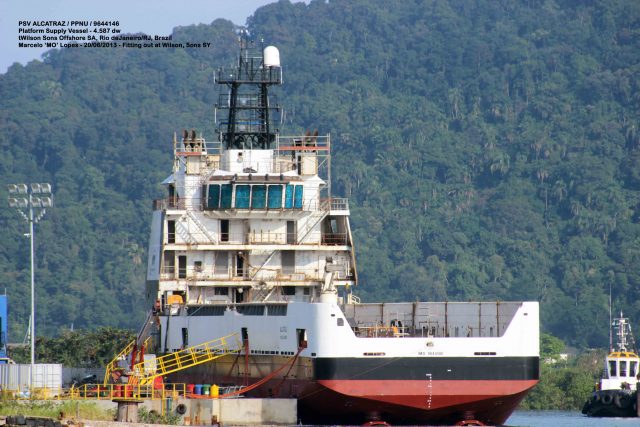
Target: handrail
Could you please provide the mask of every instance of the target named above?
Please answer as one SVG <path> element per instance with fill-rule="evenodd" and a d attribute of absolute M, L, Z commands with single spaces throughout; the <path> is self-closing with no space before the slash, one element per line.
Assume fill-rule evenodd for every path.
<path fill-rule="evenodd" d="M 85 384 L 81 386 L 68 388 L 58 387 L 38 387 L 17 389 L 11 388 L 2 388 L 2 399 L 10 401 L 33 400 L 53 400 L 57 401 L 66 400 L 115 400 L 136 401 L 141 399 L 158 400 L 176 399 L 181 396 L 187 396 L 187 389 L 186 384 L 173 383 L 160 385 L 138 385 L 134 386 L 125 384 Z"/>
<path fill-rule="evenodd" d="M 206 244 L 225 245 L 293 245 L 297 246 L 306 245 L 316 245 L 320 244 L 329 245 L 346 245 L 348 240 L 348 233 L 329 233 L 316 229 L 311 228 L 306 240 L 302 242 L 302 238 L 294 240 L 298 233 L 273 232 L 271 231 L 253 230 L 247 233 L 224 233 L 225 240 L 218 239 L 215 243 L 202 241 L 183 241 L 184 237 L 177 233 L 168 235 L 168 237 L 173 237 L 172 242 L 168 244 L 169 238 L 163 243 L 171 245 L 192 245 L 197 244 L 208 245 Z M 191 235 L 201 236 L 201 233 L 191 233 Z M 312 239 L 307 239 L 311 236 L 316 236 Z M 307 233 L 300 233 L 304 236 Z"/>
<path fill-rule="evenodd" d="M 238 332 L 215 340 L 196 345 L 176 352 L 164 355 L 153 360 L 140 362 L 133 366 L 133 373 L 129 378 L 133 377 L 136 384 L 145 385 L 152 383 L 156 377 L 162 376 L 205 363 L 226 355 L 239 353 L 242 348 L 242 344 L 238 339 Z M 232 338 L 236 338 L 236 343 L 231 343 L 227 342 Z M 149 365 L 155 362 L 155 366 L 150 369 Z"/>
<path fill-rule="evenodd" d="M 225 207 L 207 208 L 206 210 L 223 210 L 274 211 L 298 211 L 311 212 L 321 210 L 329 210 L 333 211 L 340 210 L 349 210 L 349 205 L 348 198 L 324 198 L 319 200 L 310 200 L 304 203 L 302 207 L 281 207 L 270 208 L 266 202 L 264 207 L 256 208 L 251 206 L 250 200 L 247 200 L 246 207 L 235 207 L 237 206 Z M 172 209 L 183 210 L 187 210 L 187 199 L 175 196 L 153 200 L 153 211 Z M 193 204 L 193 209 L 199 211 L 203 210 L 207 196 L 205 195 Z"/>

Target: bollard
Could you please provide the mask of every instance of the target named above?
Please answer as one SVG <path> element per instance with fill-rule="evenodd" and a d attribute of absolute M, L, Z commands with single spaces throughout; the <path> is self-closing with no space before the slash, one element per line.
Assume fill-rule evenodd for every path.
<path fill-rule="evenodd" d="M 116 421 L 121 422 L 134 423 L 138 423 L 138 404 L 143 401 L 137 400 L 129 400 L 113 399 L 112 401 L 117 403 L 117 417 Z"/>

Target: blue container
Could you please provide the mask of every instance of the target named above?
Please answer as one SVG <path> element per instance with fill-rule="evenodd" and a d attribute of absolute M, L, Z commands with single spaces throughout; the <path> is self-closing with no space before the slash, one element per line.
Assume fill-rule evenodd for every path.
<path fill-rule="evenodd" d="M 194 394 L 197 395 L 201 395 L 202 393 L 202 384 L 196 384 L 194 388 Z"/>

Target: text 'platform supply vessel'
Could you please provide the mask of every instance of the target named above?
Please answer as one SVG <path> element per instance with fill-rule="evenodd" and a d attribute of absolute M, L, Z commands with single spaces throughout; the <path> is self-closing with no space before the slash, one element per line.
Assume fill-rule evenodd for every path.
<path fill-rule="evenodd" d="M 152 334 L 156 354 L 168 354 L 230 336 L 238 337 L 236 346 L 191 367 L 167 375 L 168 381 L 241 387 L 246 396 L 298 398 L 298 417 L 305 423 L 358 423 L 377 421 L 399 424 L 455 423 L 471 419 L 496 425 L 504 422 L 529 390 L 539 381 L 539 318 L 537 302 L 441 302 L 363 303 L 352 293 L 358 282 L 347 198 L 334 197 L 331 190 L 331 138 L 310 130 L 298 136 L 281 136 L 277 124 L 280 111 L 269 89 L 283 82 L 278 49 L 270 45 L 261 50 L 242 40 L 237 66 L 217 71 L 216 82 L 226 89 L 215 106 L 219 139 L 211 144 L 194 131 L 185 131 L 180 139 L 174 137 L 174 171 L 164 182 L 169 196 L 155 202 L 151 229 L 146 294 L 151 312 L 138 342 Z"/>

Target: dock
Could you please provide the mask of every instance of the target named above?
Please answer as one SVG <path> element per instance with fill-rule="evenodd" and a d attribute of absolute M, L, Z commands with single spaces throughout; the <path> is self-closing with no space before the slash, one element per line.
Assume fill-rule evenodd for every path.
<path fill-rule="evenodd" d="M 179 425 L 194 426 L 217 425 L 234 426 L 297 425 L 297 399 L 281 399 L 275 398 L 193 399 L 181 397 L 177 399 L 159 400 L 147 400 L 136 402 L 128 407 L 136 410 L 121 414 L 119 410 L 124 407 L 116 401 L 100 400 L 93 401 L 101 409 L 113 409 L 118 411 L 118 421 L 95 421 L 83 420 L 76 423 L 85 427 L 120 427 L 130 424 L 134 424 L 138 427 L 146 426 L 151 424 L 138 423 L 137 414 L 137 409 L 142 408 L 161 414 L 175 414 L 180 417 Z M 26 427 L 52 427 L 66 425 L 76 425 L 47 418 L 24 416 L 11 416 L 5 418 L 5 424 L 9 426 Z M 35 402 L 30 400 L 16 401 L 16 404 Z"/>

